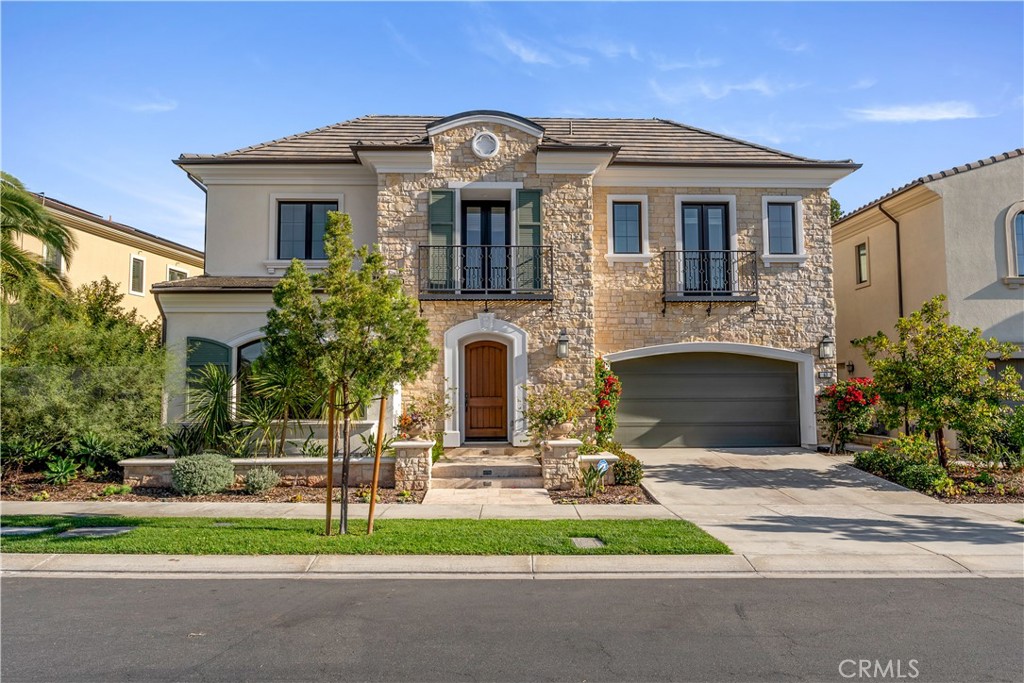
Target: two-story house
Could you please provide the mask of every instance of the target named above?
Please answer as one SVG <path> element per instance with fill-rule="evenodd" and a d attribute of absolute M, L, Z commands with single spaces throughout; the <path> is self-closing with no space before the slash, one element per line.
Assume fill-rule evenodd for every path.
<path fill-rule="evenodd" d="M 554 382 L 571 389 L 592 386 L 595 357 L 607 359 L 624 384 L 616 438 L 631 446 L 816 445 L 815 391 L 834 380 L 834 312 L 828 187 L 859 167 L 855 163 L 804 158 L 663 119 L 526 118 L 498 111 L 472 111 L 448 116 L 368 116 L 223 154 L 185 154 L 175 162 L 207 192 L 206 274 L 153 286 L 166 316 L 168 342 L 190 350 L 183 362 L 192 368 L 212 360 L 236 371 L 257 356 L 271 289 L 292 258 L 303 259 L 312 271 L 324 266 L 323 229 L 329 210 L 350 213 L 359 243 L 377 243 L 419 302 L 442 358 L 426 379 L 402 390 L 406 398 L 447 387 L 457 406 L 446 426 L 445 446 L 481 440 L 527 444 L 522 401 L 527 386 Z M 170 407 L 170 418 L 181 416 L 181 379 Z"/>
<path fill-rule="evenodd" d="M 135 309 L 141 317 L 151 321 L 160 320 L 160 311 L 151 286 L 160 282 L 189 278 L 203 273 L 203 252 L 165 238 L 113 220 L 45 195 L 32 193 L 59 222 L 68 228 L 78 245 L 70 260 L 63 254 L 51 252 L 36 238 L 18 233 L 15 237 L 21 247 L 40 256 L 65 276 L 70 286 L 74 288 L 108 277 L 125 296 L 121 305 L 127 309 Z"/>
<path fill-rule="evenodd" d="M 891 336 L 898 318 L 918 310 L 925 301 L 939 294 L 945 295 L 951 323 L 969 328 L 979 327 L 985 336 L 1016 344 L 1022 351 L 996 365 L 1011 364 L 1024 375 L 1024 149 L 1019 149 L 921 177 L 844 216 L 833 227 L 837 316 L 837 362 L 846 376 L 870 376 L 870 371 L 860 351 L 850 341 L 882 331 Z"/>

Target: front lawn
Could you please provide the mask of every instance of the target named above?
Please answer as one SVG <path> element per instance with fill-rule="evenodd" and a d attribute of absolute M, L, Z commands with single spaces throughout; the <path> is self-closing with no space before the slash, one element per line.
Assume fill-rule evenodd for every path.
<path fill-rule="evenodd" d="M 541 555 L 603 554 L 618 555 L 679 554 L 730 554 L 729 548 L 688 521 L 676 520 L 415 520 L 409 519 L 377 520 L 373 536 L 366 536 L 366 520 L 350 520 L 350 535 L 323 537 L 324 520 L 100 517 L 69 517 L 50 515 L 4 516 L 3 526 L 45 526 L 53 529 L 34 536 L 8 536 L 0 540 L 0 550 L 9 553 L 101 553 L 134 554 L 246 555 L 328 554 Z M 99 526 L 130 526 L 135 528 L 123 535 L 105 538 L 58 538 L 56 534 L 70 529 Z M 571 537 L 596 537 L 607 545 L 596 549 L 581 549 L 572 544 Z"/>

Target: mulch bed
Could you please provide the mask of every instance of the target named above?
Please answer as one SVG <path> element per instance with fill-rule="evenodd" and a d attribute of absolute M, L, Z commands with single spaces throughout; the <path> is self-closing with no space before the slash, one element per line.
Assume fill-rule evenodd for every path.
<path fill-rule="evenodd" d="M 593 497 L 587 497 L 582 488 L 577 488 L 570 491 L 548 491 L 552 501 L 557 504 L 656 504 L 641 486 L 610 485 L 604 487 L 604 491 L 597 494 Z"/>
<path fill-rule="evenodd" d="M 965 464 L 955 463 L 950 466 L 950 476 L 962 491 L 961 495 L 948 497 L 934 496 L 945 502 L 954 504 L 975 503 L 1024 503 L 1024 470 L 984 469 Z M 992 478 L 992 483 L 985 483 L 986 475 Z M 1000 486 L 1003 493 L 999 494 Z"/>
<path fill-rule="evenodd" d="M 326 502 L 326 489 L 322 487 L 293 486 L 281 485 L 261 495 L 248 495 L 238 486 L 217 494 L 194 496 L 181 496 L 171 488 L 134 488 L 130 494 L 102 495 L 103 489 L 113 484 L 121 484 L 120 474 L 110 473 L 85 479 L 79 479 L 64 487 L 57 487 L 46 484 L 41 473 L 25 473 L 13 478 L 4 477 L 1 496 L 6 500 L 30 501 L 34 495 L 46 490 L 51 501 L 88 501 L 92 500 L 150 502 L 158 501 L 179 502 Z M 379 488 L 378 493 L 378 503 L 421 503 L 424 492 L 414 492 L 410 499 L 400 498 L 394 489 Z M 365 500 L 359 493 L 359 487 L 350 487 L 349 503 L 368 502 L 368 486 Z M 336 487 L 335 492 L 336 499 L 340 494 Z"/>

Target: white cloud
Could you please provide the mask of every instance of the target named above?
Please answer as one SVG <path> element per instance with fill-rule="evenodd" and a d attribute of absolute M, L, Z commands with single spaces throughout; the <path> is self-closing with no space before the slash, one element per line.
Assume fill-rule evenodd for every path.
<path fill-rule="evenodd" d="M 648 80 L 654 96 L 658 99 L 668 104 L 677 104 L 685 100 L 700 97 L 709 100 L 720 100 L 733 94 L 746 92 L 755 93 L 765 97 L 773 97 L 779 94 L 804 87 L 806 84 L 782 82 L 775 82 L 763 77 L 759 77 L 748 81 L 716 83 L 701 79 L 676 86 L 666 86 L 653 79 Z"/>
<path fill-rule="evenodd" d="M 721 59 L 715 58 L 703 58 L 698 51 L 693 59 L 673 60 L 661 55 L 652 53 L 651 58 L 655 68 L 661 71 L 669 71 L 685 69 L 700 69 L 717 67 L 722 63 Z"/>
<path fill-rule="evenodd" d="M 502 32 L 498 34 L 501 41 L 505 48 L 517 58 L 525 64 L 531 64 L 554 65 L 554 61 L 551 56 L 545 53 L 540 50 L 527 45 L 521 41 Z"/>
<path fill-rule="evenodd" d="M 791 39 L 783 36 L 780 32 L 776 31 L 772 33 L 770 41 L 772 45 L 778 49 L 795 54 L 806 51 L 809 47 L 808 43 Z"/>
<path fill-rule="evenodd" d="M 125 108 L 129 111 L 136 113 L 161 113 L 171 111 L 178 107 L 178 101 L 171 99 L 158 96 L 146 101 L 139 101 L 126 104 Z"/>
<path fill-rule="evenodd" d="M 503 32 L 498 32 L 497 36 L 507 56 L 509 54 L 524 64 L 557 67 L 570 66 L 588 66 L 591 60 L 586 56 L 555 48 L 543 49 L 532 42 L 511 36 Z M 488 46 L 483 46 L 478 43 L 478 47 L 492 57 L 497 57 Z"/>
<path fill-rule="evenodd" d="M 383 24 L 392 39 L 398 47 L 420 64 L 427 66 L 428 62 L 423 56 L 417 48 L 388 20 L 384 20 Z"/>
<path fill-rule="evenodd" d="M 641 55 L 634 44 L 615 40 L 610 38 L 593 35 L 571 37 L 562 39 L 563 44 L 579 50 L 584 50 L 596 53 L 608 60 L 615 60 L 622 56 L 626 56 L 636 61 L 642 61 Z"/>
<path fill-rule="evenodd" d="M 913 105 L 895 105 L 855 109 L 848 112 L 851 117 L 859 120 L 871 122 L 921 122 L 981 118 L 973 104 L 962 101 L 946 101 Z"/>
<path fill-rule="evenodd" d="M 872 78 L 861 78 L 854 83 L 849 86 L 848 90 L 862 90 L 871 88 L 877 84 L 877 80 Z"/>

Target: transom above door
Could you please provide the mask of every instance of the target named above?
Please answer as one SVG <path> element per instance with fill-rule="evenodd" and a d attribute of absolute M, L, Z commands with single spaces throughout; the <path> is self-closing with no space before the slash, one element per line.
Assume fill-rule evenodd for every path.
<path fill-rule="evenodd" d="M 461 287 L 467 290 L 510 290 L 511 258 L 510 239 L 510 202 L 489 200 L 462 201 L 461 243 L 464 248 L 464 260 Z"/>

